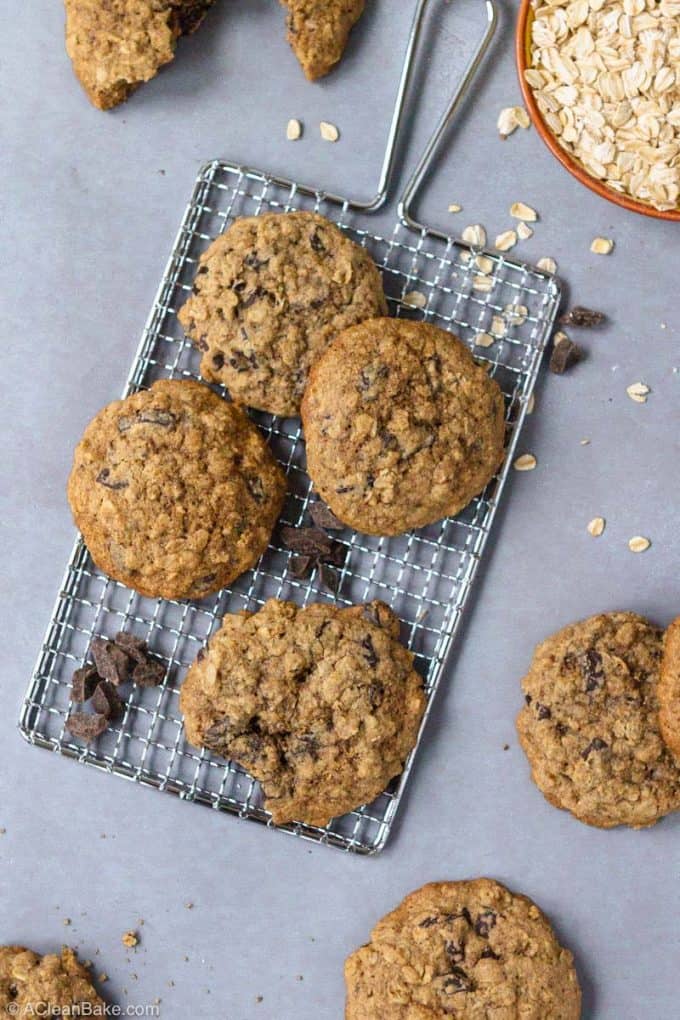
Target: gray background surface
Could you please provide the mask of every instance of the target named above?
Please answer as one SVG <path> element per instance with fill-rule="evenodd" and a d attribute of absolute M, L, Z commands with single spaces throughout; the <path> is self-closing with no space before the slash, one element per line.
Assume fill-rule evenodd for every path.
<path fill-rule="evenodd" d="M 561 937 L 575 952 L 585 992 L 585 1016 L 599 1020 L 651 1020 L 678 1015 L 680 815 L 644 832 L 592 830 L 549 806 L 533 786 L 512 723 L 520 702 L 519 681 L 537 641 L 561 625 L 595 611 L 629 607 L 665 624 L 680 610 L 678 531 L 680 390 L 679 227 L 626 213 L 586 192 L 557 165 L 532 129 L 500 143 L 494 125 L 500 108 L 519 101 L 511 47 L 515 4 L 504 2 L 498 41 L 422 202 L 425 221 L 453 231 L 484 222 L 492 238 L 509 225 L 508 206 L 521 199 L 541 211 L 534 238 L 517 250 L 529 260 L 552 254 L 574 300 L 608 312 L 609 327 L 582 337 L 589 359 L 566 377 L 543 376 L 521 447 L 538 456 L 537 471 L 512 477 L 488 560 L 412 778 L 400 823 L 385 853 L 374 860 L 347 857 L 139 788 L 23 745 L 14 724 L 74 534 L 63 490 L 74 445 L 88 419 L 120 391 L 199 164 L 218 155 L 366 197 L 373 192 L 414 0 L 374 0 L 340 70 L 320 85 L 307 85 L 283 38 L 282 12 L 273 0 L 222 0 L 201 31 L 181 45 L 178 60 L 114 114 L 90 108 L 63 53 L 63 10 L 56 0 L 3 1 L 1 184 L 3 333 L 2 474 L 4 672 L 0 706 L 0 943 L 19 941 L 45 951 L 68 939 L 111 976 L 105 989 L 113 1002 L 147 1003 L 160 995 L 166 1018 L 338 1020 L 343 1010 L 342 960 L 405 893 L 429 880 L 489 874 L 529 894 L 555 919 Z M 402 154 L 404 174 L 421 150 L 483 25 L 477 0 L 433 1 L 418 90 Z M 322 118 L 337 123 L 343 134 L 338 146 L 320 142 L 317 125 Z M 596 233 L 616 239 L 614 255 L 597 259 L 588 248 Z M 626 385 L 642 379 L 653 388 L 645 407 L 626 397 Z M 307 125 L 304 142 L 286 143 L 284 126 L 295 115 Z M 606 534 L 596 542 L 584 529 L 596 513 L 608 518 Z M 651 537 L 651 551 L 635 557 L 626 547 L 634 533 Z M 137 951 L 124 950 L 119 936 L 132 927 L 143 935 Z M 465 207 L 457 218 L 446 212 L 454 200 Z"/>

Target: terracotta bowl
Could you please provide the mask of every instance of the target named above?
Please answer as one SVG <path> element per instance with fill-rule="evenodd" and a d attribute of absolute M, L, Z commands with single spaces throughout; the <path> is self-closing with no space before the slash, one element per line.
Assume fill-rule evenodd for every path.
<path fill-rule="evenodd" d="M 521 0 L 516 32 L 516 59 L 520 85 L 526 107 L 533 123 L 541 138 L 556 158 L 575 178 L 592 191 L 611 202 L 631 211 L 650 217 L 680 222 L 680 209 L 661 211 L 645 203 L 640 202 L 609 187 L 589 174 L 582 165 L 559 144 L 555 136 L 544 121 L 534 97 L 532 90 L 525 80 L 524 71 L 531 66 L 531 28 L 534 15 L 530 0 Z"/>

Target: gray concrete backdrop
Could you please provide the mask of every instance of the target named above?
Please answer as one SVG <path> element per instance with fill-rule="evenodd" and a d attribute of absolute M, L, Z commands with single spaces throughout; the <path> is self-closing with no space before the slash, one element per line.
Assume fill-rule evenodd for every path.
<path fill-rule="evenodd" d="M 63 491 L 74 444 L 92 413 L 119 394 L 197 169 L 206 159 L 221 156 L 366 196 L 374 187 L 414 0 L 373 0 L 341 70 L 316 87 L 305 82 L 283 39 L 283 14 L 274 0 L 222 0 L 201 31 L 180 45 L 177 61 L 115 113 L 103 114 L 88 106 L 64 54 L 62 5 L 54 0 L 3 0 L 1 191 L 3 348 L 2 478 L 4 678 L 0 695 L 0 943 L 19 941 L 45 951 L 68 939 L 111 976 L 106 988 L 113 1001 L 145 1004 L 160 995 L 164 1018 L 218 1017 L 222 1020 L 337 1020 L 343 1013 L 343 957 L 365 940 L 372 924 L 412 889 L 429 880 L 490 874 L 531 895 L 544 907 L 577 957 L 585 992 L 585 1016 L 599 1020 L 653 1020 L 678 1015 L 680 815 L 644 832 L 592 830 L 546 804 L 531 782 L 513 728 L 521 677 L 537 640 L 567 622 L 599 610 L 630 607 L 666 624 L 680 609 L 678 528 L 680 391 L 679 228 L 626 213 L 583 190 L 549 155 L 532 129 L 500 143 L 494 126 L 499 108 L 519 101 L 511 48 L 515 4 L 503 1 L 499 39 L 421 203 L 425 221 L 452 230 L 481 221 L 493 237 L 508 226 L 510 202 L 523 199 L 542 213 L 533 238 L 518 250 L 529 259 L 554 255 L 573 299 L 608 312 L 610 326 L 583 339 L 590 357 L 568 377 L 543 376 L 522 447 L 538 456 L 537 471 L 512 478 L 484 574 L 413 776 L 400 825 L 386 852 L 377 859 L 352 859 L 147 791 L 26 746 L 15 731 L 17 714 L 74 534 Z M 483 25 L 480 2 L 433 0 L 419 82 L 404 147 L 402 180 L 422 148 Z M 597 233 L 616 239 L 611 258 L 591 256 L 589 243 Z M 628 399 L 625 386 L 641 379 L 653 389 L 644 407 Z M 335 121 L 343 133 L 338 146 L 320 142 L 319 120 Z M 306 123 L 304 141 L 287 143 L 285 125 L 295 115 Z M 138 950 L 125 951 L 119 937 L 144 918 Z M 596 542 L 585 530 L 595 514 L 607 517 L 607 533 Z M 629 553 L 627 539 L 647 534 L 654 544 L 643 556 Z M 465 207 L 458 218 L 446 212 L 454 200 Z"/>

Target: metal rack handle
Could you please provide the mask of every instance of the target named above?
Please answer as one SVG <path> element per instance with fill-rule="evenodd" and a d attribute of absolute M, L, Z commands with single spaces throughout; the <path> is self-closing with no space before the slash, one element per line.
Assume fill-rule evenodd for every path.
<path fill-rule="evenodd" d="M 497 12 L 494 0 L 485 0 L 487 24 L 484 34 L 449 104 L 412 175 L 408 181 L 398 205 L 398 216 L 402 223 L 412 229 L 419 231 L 426 231 L 430 229 L 415 219 L 411 212 L 412 207 L 425 179 L 429 173 L 435 157 L 448 130 L 458 114 L 463 102 L 488 50 L 496 30 L 498 22 Z M 423 3 L 421 3 L 412 31 L 416 36 L 415 45 L 422 26 Z M 409 60 L 404 71 L 409 71 Z M 439 234 L 435 230 L 430 233 Z"/>

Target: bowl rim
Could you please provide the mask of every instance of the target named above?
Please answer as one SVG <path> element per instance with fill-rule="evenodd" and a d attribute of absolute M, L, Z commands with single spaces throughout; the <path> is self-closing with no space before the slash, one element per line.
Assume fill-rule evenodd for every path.
<path fill-rule="evenodd" d="M 531 0 L 521 0 L 517 21 L 515 39 L 515 48 L 516 62 L 521 92 L 532 121 L 541 139 L 559 162 L 581 183 L 598 195 L 615 204 L 626 209 L 651 218 L 680 222 L 680 208 L 669 210 L 658 210 L 651 206 L 619 193 L 591 176 L 569 153 L 560 146 L 555 137 L 544 121 L 530 86 L 525 80 L 524 71 L 530 67 L 529 52 L 529 32 L 533 10 Z"/>

